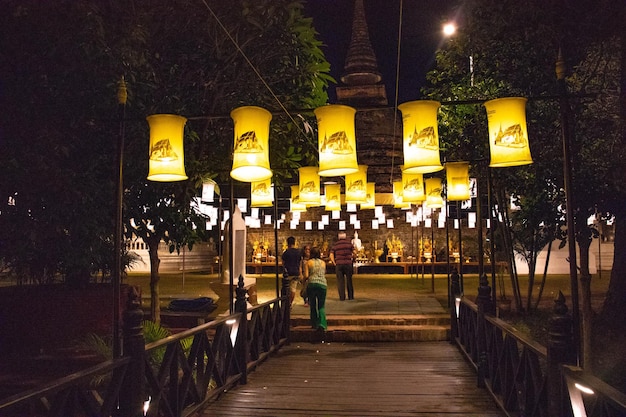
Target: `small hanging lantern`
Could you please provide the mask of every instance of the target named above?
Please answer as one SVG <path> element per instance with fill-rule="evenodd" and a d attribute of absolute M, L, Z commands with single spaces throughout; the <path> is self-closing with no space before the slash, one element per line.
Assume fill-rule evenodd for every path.
<path fill-rule="evenodd" d="M 345 175 L 345 197 L 346 203 L 353 203 L 358 204 L 366 202 L 367 190 L 367 165 L 358 165 L 358 170 L 356 173 Z"/>
<path fill-rule="evenodd" d="M 244 106 L 232 110 L 230 115 L 234 123 L 234 136 L 233 159 L 232 169 L 230 174 L 233 179 L 244 182 L 262 181 L 272 177 L 272 173 L 269 162 L 269 130 L 270 122 L 272 117 L 270 112 L 262 108 L 254 106 Z"/>
<path fill-rule="evenodd" d="M 402 197 L 404 202 L 417 203 L 423 202 L 426 198 L 424 190 L 423 174 L 419 173 L 411 173 L 404 171 L 402 173 Z"/>
<path fill-rule="evenodd" d="M 499 99 L 491 100 L 484 103 L 486 109 L 489 129 L 490 161 L 490 167 L 500 167 L 517 166 L 529 164 L 533 163 L 530 151 L 528 137 L 526 120 L 525 106 L 527 99 L 518 97 L 508 97 Z"/>
<path fill-rule="evenodd" d="M 326 184 L 325 187 L 325 198 L 326 196 L 325 210 L 330 211 L 341 211 L 341 184 Z"/>
<path fill-rule="evenodd" d="M 411 203 L 403 200 L 403 185 L 402 181 L 393 181 L 393 196 L 394 208 L 400 208 L 404 209 L 409 207 L 410 209 Z"/>
<path fill-rule="evenodd" d="M 212 202 L 214 199 L 215 192 L 217 192 L 218 196 L 220 192 L 219 187 L 215 181 L 211 179 L 209 179 L 203 182 L 201 198 L 201 202 Z"/>
<path fill-rule="evenodd" d="M 185 172 L 184 161 L 184 148 L 183 144 L 184 128 L 187 119 L 181 116 L 169 114 L 152 115 L 147 117 L 150 129 L 149 170 L 147 179 L 151 181 L 166 182 L 180 181 L 188 178 Z"/>
<path fill-rule="evenodd" d="M 374 209 L 375 207 L 375 183 L 373 182 L 368 182 L 366 188 L 367 189 L 365 202 L 360 204 L 360 209 Z"/>
<path fill-rule="evenodd" d="M 427 207 L 432 208 L 439 208 L 443 206 L 442 189 L 442 182 L 441 178 L 428 178 L 425 180 L 426 196 L 426 203 Z"/>
<path fill-rule="evenodd" d="M 440 161 L 438 128 L 437 119 L 437 114 L 440 103 L 435 101 L 423 100 L 399 104 L 398 109 L 402 111 L 403 123 L 403 136 L 404 170 L 410 173 L 431 173 L 443 169 Z"/>
<path fill-rule="evenodd" d="M 452 201 L 465 201 L 470 199 L 469 162 L 446 162 L 445 167 L 446 171 L 447 191 L 447 200 Z"/>
<path fill-rule="evenodd" d="M 306 211 L 306 205 L 300 202 L 299 193 L 299 186 L 297 185 L 293 185 L 292 184 L 291 189 L 290 212 L 302 212 Z"/>
<path fill-rule="evenodd" d="M 320 193 L 320 178 L 318 174 L 318 167 L 313 166 L 309 167 L 303 167 L 299 168 L 299 194 L 300 202 L 309 205 L 319 205 L 321 200 Z"/>
<path fill-rule="evenodd" d="M 272 207 L 274 201 L 273 190 L 273 186 L 271 182 L 271 179 L 265 180 L 251 183 L 251 207 Z"/>
<path fill-rule="evenodd" d="M 343 105 L 328 105 L 314 109 L 314 113 L 317 119 L 318 129 L 319 176 L 340 176 L 358 172 L 356 150 L 355 127 L 355 116 L 356 110 L 351 107 Z"/>

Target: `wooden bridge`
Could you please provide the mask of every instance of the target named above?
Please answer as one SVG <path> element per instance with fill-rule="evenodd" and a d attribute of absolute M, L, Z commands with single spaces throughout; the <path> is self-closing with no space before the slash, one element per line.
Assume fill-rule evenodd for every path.
<path fill-rule="evenodd" d="M 287 300 L 288 282 L 284 282 L 284 296 L 247 309 L 242 281 L 237 289 L 236 313 L 146 345 L 141 332 L 141 310 L 138 300 L 129 299 L 123 356 L 0 400 L 0 417 L 155 416 L 296 416 L 317 415 L 340 416 L 467 416 L 610 417 L 626 415 L 626 396 L 568 363 L 568 332 L 572 329 L 564 310 L 560 309 L 550 331 L 554 338 L 549 349 L 525 338 L 505 323 L 490 315 L 488 305 L 490 288 L 480 288 L 476 304 L 465 298 L 450 313 L 449 341 L 344 342 L 337 336 L 347 329 L 334 328 L 324 343 L 299 342 L 291 339 L 291 310 Z M 584 395 L 577 387 L 587 389 Z M 384 310 L 391 305 L 383 303 Z"/>
<path fill-rule="evenodd" d="M 370 416 L 489 417 L 504 416 L 486 390 L 477 387 L 476 373 L 454 346 L 447 342 L 331 343 L 322 344 L 294 343 L 284 347 L 249 376 L 248 383 L 232 389 L 206 408 L 202 416 L 318 416 Z"/>

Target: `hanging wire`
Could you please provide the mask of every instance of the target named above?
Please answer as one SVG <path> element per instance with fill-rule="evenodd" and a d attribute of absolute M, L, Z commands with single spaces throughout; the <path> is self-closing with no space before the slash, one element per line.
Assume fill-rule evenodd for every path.
<path fill-rule="evenodd" d="M 396 129 L 397 123 L 398 105 L 399 83 L 400 61 L 402 29 L 403 2 L 404 1 L 400 0 L 399 19 L 398 33 L 397 46 L 397 54 L 395 87 L 394 108 L 394 117 L 393 128 L 392 147 L 391 170 L 390 177 L 390 184 L 393 184 L 394 177 L 395 157 Z"/>
<path fill-rule="evenodd" d="M 233 37 L 231 35 L 218 17 L 205 0 L 202 0 L 202 2 L 214 18 L 238 51 L 260 80 L 284 112 L 289 118 L 304 137 L 306 137 L 306 134 L 289 112 L 265 80 L 257 69 L 249 59 Z"/>

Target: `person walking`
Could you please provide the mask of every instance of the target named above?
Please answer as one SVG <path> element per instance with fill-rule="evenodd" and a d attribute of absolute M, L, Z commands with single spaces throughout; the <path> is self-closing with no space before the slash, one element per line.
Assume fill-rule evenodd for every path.
<path fill-rule="evenodd" d="M 302 281 L 301 267 L 302 252 L 295 247 L 295 238 L 291 235 L 287 240 L 288 247 L 281 256 L 283 267 L 289 278 L 290 294 L 290 306 L 292 305 L 295 298 L 298 283 Z"/>
<path fill-rule="evenodd" d="M 346 287 L 349 301 L 354 299 L 354 292 L 352 279 L 353 271 L 353 260 L 355 252 L 353 244 L 346 238 L 346 232 L 339 232 L 337 241 L 333 246 L 330 253 L 330 262 L 335 265 L 336 272 L 338 293 L 340 301 L 344 301 L 346 298 Z"/>
<path fill-rule="evenodd" d="M 320 259 L 320 251 L 316 246 L 311 249 L 311 258 L 305 263 L 304 276 L 307 281 L 307 292 L 310 309 L 310 315 L 311 327 L 318 332 L 317 341 L 321 342 L 324 333 L 327 328 L 327 321 L 325 311 L 325 304 L 327 292 L 327 283 L 325 275 L 326 271 L 326 265 L 324 261 Z"/>
<path fill-rule="evenodd" d="M 301 276 L 305 277 L 304 270 L 305 270 L 305 266 L 307 262 L 311 257 L 311 245 L 305 245 L 302 250 L 301 271 Z M 300 291 L 300 294 L 304 301 L 304 305 L 307 306 L 309 305 L 308 302 L 307 288 L 308 280 L 303 277 L 302 283 L 302 287 Z"/>

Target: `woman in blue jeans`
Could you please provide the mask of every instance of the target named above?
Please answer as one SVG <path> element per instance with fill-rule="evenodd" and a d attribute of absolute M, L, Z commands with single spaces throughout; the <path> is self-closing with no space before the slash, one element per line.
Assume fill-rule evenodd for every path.
<path fill-rule="evenodd" d="M 326 330 L 327 324 L 325 309 L 325 304 L 327 289 L 327 283 L 325 275 L 326 271 L 326 263 L 320 259 L 320 250 L 314 246 L 311 250 L 310 258 L 305 264 L 304 276 L 307 281 L 307 293 L 310 309 L 310 317 L 312 328 L 322 332 Z"/>

